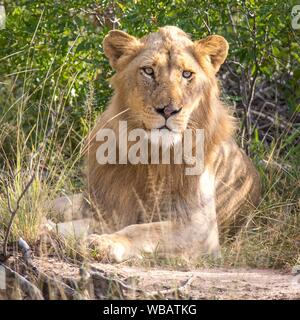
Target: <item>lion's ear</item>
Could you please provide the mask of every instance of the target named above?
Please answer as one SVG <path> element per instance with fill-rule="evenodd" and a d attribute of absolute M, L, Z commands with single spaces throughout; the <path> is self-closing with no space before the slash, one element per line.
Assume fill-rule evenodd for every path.
<path fill-rule="evenodd" d="M 110 64 L 113 68 L 118 69 L 121 61 L 124 56 L 128 57 L 136 52 L 140 46 L 140 41 L 134 37 L 130 35 L 125 32 L 118 30 L 111 30 L 105 37 L 103 41 L 103 46 L 104 52 L 106 56 L 109 60 Z"/>
<path fill-rule="evenodd" d="M 212 35 L 200 40 L 195 42 L 195 45 L 197 54 L 202 55 L 206 55 L 209 57 L 210 61 L 214 68 L 214 69 L 216 73 L 227 57 L 229 46 L 228 42 L 221 36 L 216 35 Z"/>

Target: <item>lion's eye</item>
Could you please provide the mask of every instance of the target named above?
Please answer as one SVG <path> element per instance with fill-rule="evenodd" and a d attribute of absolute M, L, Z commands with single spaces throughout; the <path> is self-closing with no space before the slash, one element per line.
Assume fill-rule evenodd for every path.
<path fill-rule="evenodd" d="M 150 67 L 145 67 L 141 69 L 143 70 L 145 74 L 152 76 L 154 75 L 154 70 Z"/>
<path fill-rule="evenodd" d="M 187 79 L 190 79 L 192 77 L 193 73 L 190 71 L 183 71 L 182 74 L 183 77 Z"/>

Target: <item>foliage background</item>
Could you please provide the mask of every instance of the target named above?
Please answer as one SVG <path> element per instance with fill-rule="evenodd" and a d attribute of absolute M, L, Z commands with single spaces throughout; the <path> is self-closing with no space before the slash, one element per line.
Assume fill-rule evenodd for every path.
<path fill-rule="evenodd" d="M 281 267 L 294 264 L 299 254 L 297 238 L 299 234 L 299 168 L 300 30 L 293 30 L 291 25 L 293 1 L 272 0 L 260 1 L 248 0 L 226 1 L 182 0 L 156 1 L 150 0 L 120 1 L 92 0 L 52 1 L 8 0 L 4 2 L 7 16 L 6 28 L 0 31 L 0 159 L 2 186 L 2 202 L 3 230 L 5 230 L 7 217 L 4 187 L 8 181 L 12 199 L 21 192 L 23 184 L 31 171 L 38 169 L 36 181 L 23 205 L 13 233 L 14 237 L 22 236 L 32 241 L 36 240 L 38 217 L 32 218 L 32 211 L 40 212 L 41 193 L 51 196 L 80 190 L 83 186 L 82 165 L 80 150 L 85 136 L 111 96 L 111 89 L 108 81 L 113 72 L 103 54 L 102 40 L 110 29 L 119 28 L 137 36 L 142 36 L 164 25 L 176 25 L 188 33 L 196 40 L 211 34 L 222 34 L 231 45 L 227 61 L 219 73 L 224 101 L 232 106 L 241 124 L 237 139 L 252 157 L 262 175 L 265 193 L 261 207 L 252 217 L 243 233 L 225 249 L 230 253 L 228 263 L 244 263 L 256 266 Z M 240 255 L 241 246 L 246 255 Z"/>

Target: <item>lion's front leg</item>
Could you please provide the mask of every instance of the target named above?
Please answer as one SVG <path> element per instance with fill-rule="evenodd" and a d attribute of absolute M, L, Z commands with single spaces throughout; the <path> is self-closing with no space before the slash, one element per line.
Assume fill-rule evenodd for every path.
<path fill-rule="evenodd" d="M 215 219 L 211 220 L 202 213 L 192 217 L 191 221 L 183 223 L 167 221 L 132 225 L 125 228 L 116 233 L 100 235 L 93 234 L 88 237 L 88 245 L 93 257 L 98 260 L 114 262 L 120 262 L 135 257 L 141 257 L 146 254 L 156 254 L 166 256 L 181 256 L 196 257 L 202 254 L 211 254 L 215 256 L 219 256 L 220 252 L 217 224 Z"/>
<path fill-rule="evenodd" d="M 174 255 L 178 256 L 183 255 L 190 257 L 196 257 L 202 254 L 211 254 L 218 257 L 220 253 L 219 239 L 215 205 L 215 191 L 214 178 L 207 170 L 200 176 L 199 207 L 191 209 L 192 212 L 188 221 L 166 221 L 131 225 L 117 232 L 111 234 L 99 235 L 94 234 L 88 237 L 88 245 L 98 260 L 103 260 L 120 262 L 133 257 L 139 257 L 145 254 L 154 253 L 166 256 Z"/>

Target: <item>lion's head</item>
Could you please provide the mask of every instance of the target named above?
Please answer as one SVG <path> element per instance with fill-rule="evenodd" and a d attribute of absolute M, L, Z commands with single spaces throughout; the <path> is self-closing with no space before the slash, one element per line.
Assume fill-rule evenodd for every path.
<path fill-rule="evenodd" d="M 213 125 L 210 120 L 211 113 L 215 113 L 219 110 L 210 110 L 212 104 L 214 105 L 218 95 L 218 90 L 215 75 L 226 58 L 228 51 L 228 43 L 222 36 L 213 35 L 198 41 L 192 41 L 189 36 L 177 27 L 167 26 L 140 39 L 134 37 L 124 32 L 116 30 L 110 31 L 104 40 L 104 51 L 116 73 L 112 80 L 116 95 L 122 99 L 122 108 L 129 108 L 127 120 L 131 121 L 131 126 L 148 130 L 155 129 L 167 129 L 175 133 L 182 133 L 187 127 L 191 127 L 206 128 L 207 124 Z"/>

